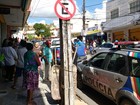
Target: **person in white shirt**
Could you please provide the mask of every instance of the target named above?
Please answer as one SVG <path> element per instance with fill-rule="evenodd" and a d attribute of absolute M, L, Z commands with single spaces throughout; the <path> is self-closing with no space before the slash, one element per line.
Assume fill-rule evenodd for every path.
<path fill-rule="evenodd" d="M 24 67 L 24 55 L 27 51 L 26 46 L 26 41 L 22 40 L 21 40 L 18 48 L 17 49 L 17 53 L 18 57 L 16 65 L 16 70 L 14 78 L 14 80 L 13 84 L 11 88 L 15 89 L 16 87 L 16 85 L 18 78 L 22 76 L 23 75 Z"/>
<path fill-rule="evenodd" d="M 5 64 L 6 76 L 6 80 L 11 81 L 13 80 L 13 76 L 15 68 L 15 64 L 18 57 L 16 52 L 14 48 L 12 48 L 13 43 L 11 42 L 13 41 L 9 41 L 8 44 L 8 46 L 7 47 L 3 47 L 2 50 L 3 55 L 4 53 L 5 60 Z"/>

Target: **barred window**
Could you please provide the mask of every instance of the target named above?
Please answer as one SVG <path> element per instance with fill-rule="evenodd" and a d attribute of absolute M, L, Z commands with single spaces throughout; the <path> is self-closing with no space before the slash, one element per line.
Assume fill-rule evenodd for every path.
<path fill-rule="evenodd" d="M 116 10 L 111 11 L 111 19 L 113 19 L 119 17 L 119 9 L 114 9 Z"/>
<path fill-rule="evenodd" d="M 138 1 L 135 1 L 131 3 L 130 4 L 130 13 L 139 12 L 140 12 L 140 0 L 136 0 Z"/>

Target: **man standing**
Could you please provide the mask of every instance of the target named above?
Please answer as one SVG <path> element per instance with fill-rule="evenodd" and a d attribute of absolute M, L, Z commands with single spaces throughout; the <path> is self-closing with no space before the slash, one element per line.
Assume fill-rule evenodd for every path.
<path fill-rule="evenodd" d="M 52 72 L 51 69 L 51 65 L 53 57 L 52 52 L 50 46 L 51 48 L 51 43 L 48 39 L 45 43 L 46 45 L 44 49 L 43 50 L 43 57 L 45 61 L 45 76 L 44 81 L 49 81 L 47 80 L 51 81 Z"/>
<path fill-rule="evenodd" d="M 83 60 L 87 59 L 86 53 L 85 49 L 86 51 L 85 46 L 85 45 L 83 41 L 83 37 L 82 36 L 78 36 L 80 37 L 77 37 L 77 42 L 75 43 L 75 47 L 77 47 L 77 53 L 78 59 L 77 57 L 77 62 L 79 62 Z"/>

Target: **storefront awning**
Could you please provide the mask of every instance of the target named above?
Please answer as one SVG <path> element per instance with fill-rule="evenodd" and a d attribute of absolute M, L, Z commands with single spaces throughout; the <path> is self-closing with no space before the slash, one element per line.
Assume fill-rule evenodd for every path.
<path fill-rule="evenodd" d="M 106 22 L 106 23 L 103 24 L 103 31 L 106 31 L 120 28 L 125 27 L 132 25 L 135 25 L 135 22 L 139 20 L 140 18 L 140 14 L 138 13 L 134 13 L 136 14 L 130 14 L 126 16 L 116 18 Z"/>
<path fill-rule="evenodd" d="M 90 31 L 87 31 L 87 35 L 96 34 L 101 32 L 101 30 L 94 30 Z"/>

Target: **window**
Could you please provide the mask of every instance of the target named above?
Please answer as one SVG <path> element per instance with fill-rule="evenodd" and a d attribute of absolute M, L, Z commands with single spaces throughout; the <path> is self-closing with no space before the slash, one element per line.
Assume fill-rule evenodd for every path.
<path fill-rule="evenodd" d="M 113 19 L 119 17 L 119 9 L 114 9 L 116 10 L 111 11 L 111 19 Z"/>
<path fill-rule="evenodd" d="M 55 45 L 60 45 L 60 40 L 55 40 L 53 41 L 52 42 L 53 47 Z"/>
<path fill-rule="evenodd" d="M 126 64 L 125 60 L 125 56 L 118 54 L 113 54 L 107 67 L 107 70 L 110 71 L 123 74 L 123 70 L 126 71 L 126 69 L 125 62 Z"/>
<path fill-rule="evenodd" d="M 90 65 L 93 67 L 102 68 L 102 66 L 106 56 L 107 56 L 107 53 L 103 53 L 98 55 L 97 56 L 92 59 L 91 58 Z"/>
<path fill-rule="evenodd" d="M 110 43 L 107 43 L 103 44 L 99 47 L 108 48 L 112 48 L 113 46 L 114 45 Z"/>
<path fill-rule="evenodd" d="M 132 58 L 128 61 L 130 61 L 130 67 L 131 73 L 130 74 L 134 76 L 140 76 L 140 59 Z"/>
<path fill-rule="evenodd" d="M 137 1 L 130 3 L 130 13 L 139 12 L 140 12 L 140 1 L 138 0 Z"/>

